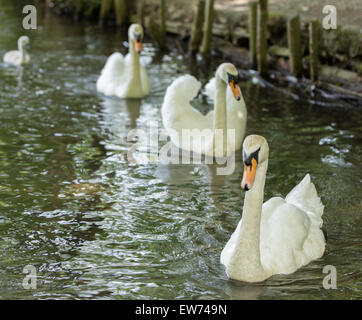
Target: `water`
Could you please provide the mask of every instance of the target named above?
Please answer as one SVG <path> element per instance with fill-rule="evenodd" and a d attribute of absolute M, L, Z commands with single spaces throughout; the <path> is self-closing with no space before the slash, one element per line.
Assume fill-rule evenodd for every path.
<path fill-rule="evenodd" d="M 295 99 L 289 93 L 295 89 L 260 88 L 253 85 L 249 77 L 239 82 L 248 107 L 248 133 L 262 134 L 269 140 L 270 158 L 264 199 L 285 194 L 309 172 L 325 206 L 324 225 L 328 233 L 326 255 L 291 275 L 275 276 L 260 285 L 248 285 L 228 280 L 219 259 L 220 253 L 240 219 L 244 194 L 240 188 L 242 171 L 241 152 L 237 156 L 235 172 L 229 176 L 217 176 L 213 165 L 186 165 L 130 164 L 127 160 L 127 152 L 134 142 L 125 139 L 132 128 L 146 129 L 150 121 L 160 123 L 160 108 L 166 87 L 180 74 L 192 72 L 206 83 L 219 61 L 215 61 L 210 68 L 198 66 L 176 50 L 164 56 L 160 55 L 151 43 L 146 41 L 143 55 L 152 83 L 153 94 L 142 101 L 126 101 L 106 98 L 96 93 L 95 83 L 108 55 L 117 50 L 128 51 L 121 43 L 126 40 L 125 33 L 114 29 L 101 30 L 86 24 L 78 24 L 39 10 L 39 30 L 25 32 L 21 28 L 21 7 L 13 1 L 0 0 L 0 55 L 14 47 L 18 36 L 24 33 L 30 35 L 32 48 L 32 64 L 19 69 L 0 64 L 1 93 L 0 98 L 0 293 L 1 299 L 84 299 L 305 299 L 361 299 L 361 161 L 362 111 L 343 102 L 344 107 L 328 108 L 310 101 L 310 97 Z M 38 282 L 36 290 L 25 290 L 22 286 L 24 265 L 32 264 L 37 268 Z M 325 290 L 321 284 L 325 275 L 322 270 L 328 264 L 337 268 L 337 290 Z M 337 106 L 341 101 L 329 101 Z"/>

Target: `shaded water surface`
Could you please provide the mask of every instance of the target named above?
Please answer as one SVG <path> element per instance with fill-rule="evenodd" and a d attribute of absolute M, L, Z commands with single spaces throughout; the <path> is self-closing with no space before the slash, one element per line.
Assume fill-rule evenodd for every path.
<path fill-rule="evenodd" d="M 316 104 L 307 97 L 298 99 L 273 88 L 258 88 L 247 77 L 240 82 L 248 110 L 248 134 L 255 133 L 264 135 L 269 140 L 270 158 L 266 184 L 265 199 L 280 195 L 285 196 L 309 171 L 325 206 L 324 224 L 328 234 L 328 243 L 325 255 L 292 275 L 273 277 L 263 284 L 247 286 L 227 279 L 223 267 L 219 262 L 220 253 L 241 217 L 244 193 L 240 189 L 242 169 L 241 152 L 237 155 L 235 172 L 228 176 L 217 176 L 215 165 L 191 165 L 129 164 L 126 153 L 135 141 L 127 141 L 127 133 L 134 128 L 148 130 L 149 122 L 161 125 L 160 108 L 165 90 L 172 80 L 184 73 L 196 74 L 204 83 L 212 76 L 217 60 L 210 69 L 197 65 L 176 50 L 163 56 L 147 41 L 142 55 L 152 83 L 152 95 L 142 101 L 104 98 L 96 92 L 95 83 L 107 57 L 114 51 L 128 52 L 124 44 L 126 32 L 113 29 L 101 30 L 92 26 L 74 23 L 39 10 L 39 27 L 37 31 L 30 31 L 32 64 L 20 69 L 0 64 L 0 298 L 49 298 L 174 299 L 250 299 L 361 298 L 361 147 L 362 113 L 356 108 L 327 108 Z M 16 47 L 17 38 L 25 32 L 21 28 L 21 8 L 12 1 L 0 0 L 0 55 Z M 22 286 L 24 265 L 34 265 L 38 273 L 37 290 L 24 290 Z M 322 284 L 324 276 L 322 270 L 328 264 L 337 268 L 337 290 L 324 290 Z"/>

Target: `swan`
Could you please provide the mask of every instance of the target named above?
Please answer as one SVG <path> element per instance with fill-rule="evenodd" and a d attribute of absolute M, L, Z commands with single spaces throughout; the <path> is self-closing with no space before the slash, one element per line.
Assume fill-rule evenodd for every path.
<path fill-rule="evenodd" d="M 263 204 L 264 187 L 268 162 L 269 147 L 265 138 L 257 135 L 251 135 L 245 138 L 243 146 L 244 172 L 241 187 L 246 191 L 242 219 L 221 253 L 220 261 L 226 268 L 226 273 L 229 278 L 247 282 L 261 282 L 275 274 L 291 274 L 301 267 L 316 259 L 322 257 L 325 249 L 325 238 L 321 228 L 323 223 L 322 218 L 324 207 L 308 173 L 301 182 L 290 191 L 286 198 L 274 197 Z"/>
<path fill-rule="evenodd" d="M 214 109 L 205 115 L 202 114 L 191 106 L 190 101 L 196 97 L 201 87 L 201 83 L 194 77 L 190 75 L 185 75 L 176 79 L 167 89 L 161 111 L 163 124 L 173 143 L 179 148 L 212 157 L 219 157 L 228 156 L 235 151 L 240 149 L 246 128 L 247 112 L 244 100 L 238 85 L 238 72 L 235 66 L 230 63 L 223 63 L 218 67 L 215 75 L 205 87 L 206 94 L 214 101 Z M 192 136 L 192 143 L 190 143 L 191 139 L 185 133 L 186 128 Z M 200 136 L 196 136 L 193 132 L 197 134 L 199 132 Z"/>
<path fill-rule="evenodd" d="M 30 61 L 30 57 L 26 50 L 26 46 L 28 45 L 30 41 L 28 36 L 21 36 L 18 40 L 18 50 L 16 50 L 10 51 L 5 53 L 3 60 L 6 63 L 12 64 L 18 66 L 28 64 Z"/>
<path fill-rule="evenodd" d="M 143 30 L 142 26 L 138 24 L 132 24 L 129 28 L 128 32 L 129 42 L 129 53 L 124 57 L 118 52 L 112 54 L 107 61 L 96 84 L 98 91 L 103 93 L 108 96 L 116 96 L 122 98 L 142 98 L 150 94 L 150 86 L 148 76 L 146 70 L 140 63 L 140 58 L 139 54 L 142 50 Z"/>

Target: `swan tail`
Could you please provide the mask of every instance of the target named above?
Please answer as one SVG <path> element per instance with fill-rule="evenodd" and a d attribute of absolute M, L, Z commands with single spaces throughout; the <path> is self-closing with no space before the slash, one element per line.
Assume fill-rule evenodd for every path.
<path fill-rule="evenodd" d="M 310 175 L 308 173 L 301 182 L 296 186 L 292 189 L 286 197 L 286 201 L 299 207 L 308 213 L 313 213 L 313 215 L 321 220 L 322 214 L 323 216 L 324 206 L 320 198 L 317 193 L 315 186 L 311 181 Z"/>
<path fill-rule="evenodd" d="M 199 91 L 201 87 L 201 83 L 194 77 L 190 75 L 184 75 L 174 80 L 172 84 L 167 88 L 162 107 L 162 113 L 163 121 L 166 127 L 167 127 L 166 123 L 172 120 L 171 122 L 178 118 L 182 115 L 187 115 L 192 107 L 189 102 L 195 98 Z"/>
<path fill-rule="evenodd" d="M 214 76 L 205 86 L 205 93 L 208 97 L 214 101 L 215 101 L 216 89 L 216 79 Z"/>
<path fill-rule="evenodd" d="M 124 58 L 121 53 L 116 52 L 111 55 L 108 59 L 102 71 L 100 76 L 97 81 L 97 90 L 106 94 L 111 94 L 116 88 L 114 87 L 120 85 L 120 80 L 124 74 L 125 70 L 125 62 Z"/>
<path fill-rule="evenodd" d="M 173 82 L 167 89 L 165 97 L 165 101 L 170 101 L 170 100 L 174 101 L 178 103 L 189 102 L 194 99 L 197 95 L 201 87 L 201 83 L 194 77 L 190 75 L 185 75 L 180 77 L 173 81 Z"/>

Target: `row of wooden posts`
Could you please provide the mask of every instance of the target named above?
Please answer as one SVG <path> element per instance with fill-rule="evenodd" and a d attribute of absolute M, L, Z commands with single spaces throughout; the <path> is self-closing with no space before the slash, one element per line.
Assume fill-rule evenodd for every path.
<path fill-rule="evenodd" d="M 249 1 L 248 24 L 250 58 L 253 66 L 262 74 L 266 74 L 268 69 L 267 56 L 268 47 L 267 42 L 268 4 L 268 0 Z M 208 56 L 211 50 L 212 34 L 212 29 L 214 18 L 214 0 L 198 0 L 192 28 L 191 37 L 189 44 L 189 51 L 193 53 L 200 52 L 203 56 Z M 289 51 L 289 59 L 291 72 L 298 78 L 303 72 L 300 20 L 298 14 L 287 21 L 287 35 Z M 309 43 L 310 65 L 310 77 L 313 82 L 318 80 L 318 21 L 309 22 Z M 161 48 L 166 48 L 166 0 L 160 0 L 160 24 L 158 25 L 151 19 L 148 27 L 152 33 L 156 35 L 157 41 Z M 100 18 L 101 22 L 110 9 L 113 3 L 116 15 L 117 24 L 121 24 L 124 22 L 126 13 L 125 8 L 125 0 L 102 0 Z M 137 20 L 143 24 L 143 0 L 139 0 L 137 10 Z"/>

